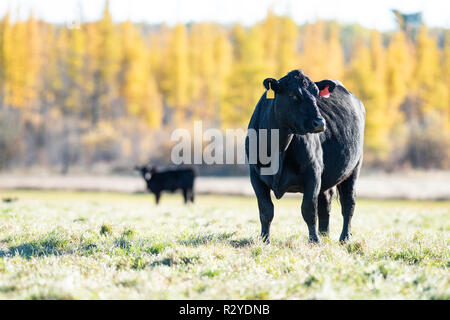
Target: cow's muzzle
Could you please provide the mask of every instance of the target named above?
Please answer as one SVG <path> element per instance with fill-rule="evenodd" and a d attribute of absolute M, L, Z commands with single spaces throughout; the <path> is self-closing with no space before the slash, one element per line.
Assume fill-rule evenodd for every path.
<path fill-rule="evenodd" d="M 317 133 L 325 131 L 326 126 L 325 121 L 324 119 L 316 119 L 314 120 L 313 121 L 313 128 L 312 133 Z"/>

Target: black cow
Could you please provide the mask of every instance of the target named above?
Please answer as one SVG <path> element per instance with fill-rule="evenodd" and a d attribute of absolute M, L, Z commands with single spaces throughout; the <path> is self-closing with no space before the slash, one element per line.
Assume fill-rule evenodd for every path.
<path fill-rule="evenodd" d="M 158 205 L 162 191 L 174 192 L 181 189 L 183 194 L 185 204 L 189 201 L 194 202 L 194 182 L 196 175 L 194 168 L 182 168 L 170 170 L 158 171 L 156 167 L 146 166 L 140 167 L 136 166 L 135 169 L 140 171 L 147 184 L 148 191 L 155 194 L 156 205 L 157 203 Z"/>
<path fill-rule="evenodd" d="M 275 91 L 274 99 L 267 99 L 266 95 L 268 91 L 262 95 L 255 109 L 249 124 L 248 129 L 268 129 L 267 141 L 270 139 L 270 129 L 279 129 L 279 170 L 273 175 L 262 175 L 260 170 L 263 166 L 258 155 L 258 162 L 250 165 L 250 178 L 258 203 L 261 225 L 261 237 L 265 242 L 269 242 L 270 225 L 274 214 L 274 209 L 270 194 L 271 189 L 278 200 L 287 192 L 303 192 L 302 215 L 309 229 L 309 241 L 319 242 L 316 224 L 318 214 L 318 227 L 320 235 L 327 235 L 329 230 L 329 214 L 335 185 L 337 187 L 342 208 L 343 226 L 339 241 L 345 241 L 349 239 L 351 220 L 355 205 L 355 184 L 362 164 L 365 114 L 365 110 L 361 101 L 345 88 L 339 81 L 329 80 L 313 82 L 300 70 L 295 70 L 278 80 L 269 77 L 262 82 L 266 89 Z M 246 153 L 249 158 L 249 135 L 246 137 Z"/>

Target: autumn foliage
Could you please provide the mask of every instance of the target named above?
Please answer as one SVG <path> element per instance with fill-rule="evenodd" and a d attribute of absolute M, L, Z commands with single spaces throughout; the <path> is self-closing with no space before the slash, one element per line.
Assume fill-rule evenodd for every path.
<path fill-rule="evenodd" d="M 325 21 L 299 26 L 289 17 L 276 15 L 269 10 L 266 19 L 249 28 L 240 25 L 224 26 L 214 23 L 206 23 L 149 26 L 123 22 L 114 22 L 106 6 L 102 18 L 98 21 L 69 26 L 53 25 L 30 16 L 26 21 L 15 20 L 8 12 L 0 21 L 0 167 L 42 166 L 59 168 L 66 172 L 70 166 L 87 167 L 99 162 L 120 165 L 167 157 L 166 141 L 175 127 L 189 127 L 194 120 L 202 119 L 205 125 L 223 128 L 245 128 L 254 107 L 263 92 L 262 80 L 267 77 L 280 77 L 293 69 L 301 69 L 315 81 L 327 78 L 338 79 L 364 102 L 367 112 L 365 160 L 367 165 L 393 169 L 400 166 L 449 168 L 450 162 L 450 32 L 446 30 L 428 30 L 424 25 L 414 38 L 400 31 L 387 33 Z"/>

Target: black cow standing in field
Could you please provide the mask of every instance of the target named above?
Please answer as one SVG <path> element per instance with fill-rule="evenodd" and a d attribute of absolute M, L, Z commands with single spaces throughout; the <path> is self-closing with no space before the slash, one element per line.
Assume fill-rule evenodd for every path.
<path fill-rule="evenodd" d="M 318 214 L 318 227 L 320 235 L 327 235 L 329 231 L 329 216 L 334 187 L 337 186 L 342 207 L 343 225 L 340 241 L 345 241 L 349 239 L 351 220 L 355 206 L 355 184 L 362 164 L 365 112 L 362 102 L 346 89 L 339 81 L 329 80 L 313 82 L 300 70 L 294 70 L 279 80 L 268 78 L 264 80 L 263 84 L 267 90 L 260 99 L 251 118 L 248 128 L 257 130 L 264 129 L 268 130 L 267 140 L 270 140 L 270 129 L 279 129 L 279 143 L 280 147 L 278 171 L 272 175 L 263 175 L 260 170 L 263 166 L 259 158 L 257 164 L 250 164 L 250 178 L 258 203 L 261 226 L 261 237 L 265 242 L 269 242 L 270 225 L 274 215 L 274 208 L 270 195 L 271 189 L 278 200 L 287 192 L 303 192 L 302 215 L 309 229 L 309 241 L 319 242 L 316 224 Z M 266 95 L 271 90 L 275 91 L 274 99 L 268 99 Z M 246 138 L 246 153 L 249 158 L 249 136 Z"/>
<path fill-rule="evenodd" d="M 162 191 L 174 192 L 178 190 L 182 190 L 185 204 L 189 201 L 194 202 L 194 182 L 196 175 L 194 168 L 184 168 L 160 171 L 156 167 L 146 166 L 140 167 L 136 166 L 135 169 L 141 172 L 142 176 L 146 182 L 149 191 L 155 194 L 156 205 L 157 203 L 158 205 Z"/>

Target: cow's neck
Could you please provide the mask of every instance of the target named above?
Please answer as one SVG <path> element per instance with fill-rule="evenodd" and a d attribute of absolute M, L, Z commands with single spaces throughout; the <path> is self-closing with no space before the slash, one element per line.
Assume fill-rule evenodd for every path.
<path fill-rule="evenodd" d="M 271 187 L 274 192 L 277 199 L 282 198 L 283 192 L 280 187 L 280 181 L 282 173 L 284 169 L 284 164 L 286 152 L 294 136 L 283 124 L 279 123 L 275 114 L 274 107 L 274 103 L 273 103 L 270 111 L 269 124 L 268 122 L 269 129 L 275 129 L 279 130 L 279 168 L 277 173 L 273 177 L 272 183 Z"/>
<path fill-rule="evenodd" d="M 279 123 L 275 114 L 274 108 L 274 104 L 272 104 L 271 113 L 270 119 L 271 119 L 268 124 L 269 128 L 267 129 L 275 129 L 279 130 L 279 149 L 280 153 L 284 153 L 287 149 L 293 138 L 294 134 L 290 133 L 288 129 L 282 124 Z"/>

